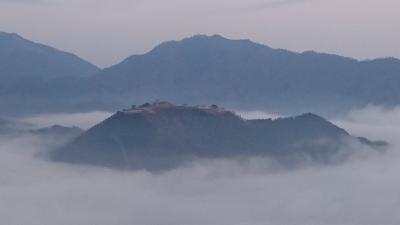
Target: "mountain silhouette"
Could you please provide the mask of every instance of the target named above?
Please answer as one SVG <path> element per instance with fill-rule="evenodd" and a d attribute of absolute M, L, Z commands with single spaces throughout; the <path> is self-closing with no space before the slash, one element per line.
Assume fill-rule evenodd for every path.
<path fill-rule="evenodd" d="M 9 79 L 28 78 L 36 79 L 41 78 L 51 78 L 75 76 L 80 77 L 92 75 L 99 71 L 99 68 L 73 54 L 58 50 L 54 48 L 33 42 L 23 38 L 17 34 L 11 33 L 0 32 L 0 76 L 3 80 L 7 78 Z"/>
<path fill-rule="evenodd" d="M 0 32 L 0 106 L 2 109 L 1 114 L 13 115 L 18 114 L 26 114 L 38 112 L 45 112 L 54 108 L 60 108 L 64 105 L 68 108 L 75 108 L 67 102 L 76 96 L 83 87 L 79 86 L 84 78 L 95 75 L 100 69 L 88 62 L 70 53 L 64 52 L 48 46 L 30 41 L 14 33 L 10 33 Z"/>
<path fill-rule="evenodd" d="M 400 60 L 391 58 L 362 61 L 335 55 L 317 53 L 312 51 L 298 53 L 280 49 L 276 49 L 246 40 L 230 40 L 217 35 L 212 36 L 199 35 L 179 41 L 172 41 L 161 44 L 148 53 L 141 55 L 133 55 L 119 64 L 103 70 L 93 79 L 94 89 L 104 96 L 113 96 L 116 104 L 120 107 L 127 104 L 126 99 L 137 102 L 150 101 L 160 98 L 180 103 L 201 104 L 213 102 L 237 109 L 262 109 L 284 113 L 300 113 L 310 111 L 326 115 L 372 104 L 388 106 L 400 104 Z"/>
<path fill-rule="evenodd" d="M 118 64 L 100 71 L 95 67 L 72 55 L 24 39 L 15 34 L 1 33 L 0 46 L 0 75 L 4 81 L 0 86 L 0 105 L 3 114 L 27 114 L 49 112 L 70 112 L 100 110 L 115 111 L 133 102 L 147 102 L 160 98 L 181 104 L 205 104 L 212 102 L 231 108 L 241 110 L 264 110 L 289 115 L 300 114 L 304 112 L 312 112 L 325 116 L 331 116 L 369 105 L 395 106 L 400 104 L 400 59 L 389 58 L 361 61 L 336 55 L 326 54 L 310 51 L 298 53 L 280 49 L 276 49 L 247 40 L 232 40 L 216 35 L 212 36 L 198 35 L 178 41 L 171 41 L 160 44 L 146 54 L 131 56 Z"/>
<path fill-rule="evenodd" d="M 376 143 L 352 137 L 344 130 L 316 115 L 310 113 L 291 118 L 283 118 L 275 120 L 245 120 L 233 113 L 217 106 L 206 107 L 198 106 L 177 106 L 167 102 L 155 102 L 126 110 L 120 111 L 87 131 L 67 145 L 53 152 L 51 158 L 57 161 L 98 165 L 116 168 L 158 170 L 168 168 L 173 168 L 197 158 L 212 159 L 243 157 L 256 157 L 260 156 L 271 157 L 289 166 L 293 166 L 305 160 L 320 163 L 334 163 L 345 159 L 352 152 L 348 149 L 349 143 L 355 143 L 373 148 L 386 145 L 382 142 Z"/>

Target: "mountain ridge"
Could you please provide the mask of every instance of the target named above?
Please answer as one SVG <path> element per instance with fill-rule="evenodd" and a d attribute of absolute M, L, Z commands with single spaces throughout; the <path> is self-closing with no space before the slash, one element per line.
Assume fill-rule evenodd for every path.
<path fill-rule="evenodd" d="M 345 113 L 355 108 L 361 108 L 369 105 L 392 106 L 400 105 L 400 92 L 397 88 L 400 84 L 400 60 L 393 58 L 384 58 L 362 61 L 337 55 L 308 51 L 300 53 L 281 49 L 275 49 L 265 45 L 255 43 L 247 39 L 231 40 L 218 35 L 197 35 L 183 40 L 165 42 L 155 47 L 145 54 L 130 56 L 120 63 L 102 70 L 90 76 L 59 76 L 53 79 L 38 79 L 34 76 L 24 77 L 24 82 L 9 76 L 0 88 L 1 96 L 0 106 L 5 109 L 2 114 L 54 112 L 74 112 L 98 110 L 115 111 L 132 102 L 146 102 L 161 98 L 180 104 L 189 103 L 193 105 L 211 102 L 242 111 L 255 110 L 263 110 L 288 115 L 300 114 L 304 112 L 312 112 L 328 117 Z M 0 65 L 0 75 L 6 76 L 7 72 L 2 74 Z M 19 39 L 19 35 L 11 34 L 15 38 Z M 32 109 L 27 111 L 21 109 Z"/>
<path fill-rule="evenodd" d="M 248 40 L 232 40 L 217 36 L 208 36 L 200 35 L 178 41 L 166 42 L 141 55 L 134 55 L 117 64 L 102 71 L 94 78 L 95 88 L 108 90 L 110 95 L 120 95 L 127 99 L 133 99 L 139 102 L 148 101 L 161 97 L 172 102 L 198 104 L 211 101 L 233 108 L 258 109 L 270 110 L 296 114 L 307 111 L 311 111 L 326 115 L 330 112 L 334 113 L 373 104 L 388 106 L 400 103 L 400 94 L 394 86 L 400 83 L 400 60 L 392 58 L 383 58 L 363 61 L 337 55 L 308 51 L 300 53 L 279 49 L 274 49 L 268 46 L 255 43 Z M 119 107 L 128 103 L 120 102 Z"/>
<path fill-rule="evenodd" d="M 87 61 L 82 59 L 75 54 L 64 51 L 39 43 L 28 40 L 15 33 L 0 32 L 0 60 L 1 58 L 0 67 L 2 76 L 8 75 L 24 77 L 30 77 L 28 76 L 51 78 L 55 77 L 72 76 L 84 76 L 93 75 L 99 71 L 98 67 Z M 37 64 L 28 64 L 30 60 Z M 14 57 L 17 61 L 12 61 Z M 58 73 L 56 75 L 51 73 Z"/>

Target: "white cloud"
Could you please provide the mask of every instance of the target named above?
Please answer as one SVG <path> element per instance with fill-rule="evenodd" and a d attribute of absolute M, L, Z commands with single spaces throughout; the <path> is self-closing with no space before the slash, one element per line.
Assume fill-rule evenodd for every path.
<path fill-rule="evenodd" d="M 349 113 L 348 115 L 341 119 L 334 121 L 333 122 L 339 126 L 346 128 L 349 132 L 355 135 L 367 137 L 371 139 L 384 139 L 388 141 L 396 143 L 399 141 L 400 123 L 400 107 L 390 108 L 385 108 L 377 106 L 368 106 L 367 108 L 355 110 Z"/>
<path fill-rule="evenodd" d="M 271 113 L 263 111 L 236 111 L 236 113 L 242 117 L 242 118 L 251 120 L 252 119 L 275 119 L 283 116 L 280 115 L 275 113 Z"/>
<path fill-rule="evenodd" d="M 1 139 L 0 147 L 0 223 L 10 225 L 55 225 L 86 224 L 107 225 L 111 224 L 126 225 L 136 224 L 141 225 L 151 224 L 224 225 L 238 224 L 251 225 L 277 225 L 286 224 L 307 225 L 311 224 L 328 225 L 397 225 L 400 217 L 396 210 L 400 207 L 398 172 L 400 168 L 400 155 L 396 150 L 398 145 L 391 151 L 384 155 L 370 157 L 366 159 L 358 159 L 343 165 L 331 167 L 313 167 L 295 171 L 281 171 L 272 170 L 263 159 L 254 159 L 245 163 L 230 161 L 216 161 L 198 162 L 193 167 L 183 168 L 159 174 L 153 174 L 146 172 L 130 172 L 116 171 L 100 168 L 71 165 L 46 161 L 37 156 L 43 147 L 41 140 L 30 137 L 21 137 L 16 139 Z M 397 136 L 400 132 L 387 124 L 400 121 L 400 110 L 389 111 L 376 108 L 352 112 L 345 120 L 336 122 L 344 125 L 356 135 L 367 134 L 373 137 L 385 138 L 386 134 L 396 131 Z"/>

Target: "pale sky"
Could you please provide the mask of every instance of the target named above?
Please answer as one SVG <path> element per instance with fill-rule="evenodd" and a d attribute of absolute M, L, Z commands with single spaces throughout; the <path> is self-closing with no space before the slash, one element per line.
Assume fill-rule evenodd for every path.
<path fill-rule="evenodd" d="M 116 63 L 130 55 L 144 53 L 163 41 L 180 39 L 197 34 L 220 34 L 226 37 L 236 39 L 248 39 L 277 48 L 281 48 L 297 51 L 314 50 L 365 59 L 388 56 L 400 57 L 400 0 L 1 0 L 0 1 L 0 31 L 15 32 L 29 39 L 77 54 L 101 67 L 106 67 Z"/>

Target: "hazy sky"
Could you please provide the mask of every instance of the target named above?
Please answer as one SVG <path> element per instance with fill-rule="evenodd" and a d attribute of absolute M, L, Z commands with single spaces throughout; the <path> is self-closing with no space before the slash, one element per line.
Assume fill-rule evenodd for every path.
<path fill-rule="evenodd" d="M 129 55 L 146 52 L 162 41 L 173 39 L 179 39 L 196 34 L 220 34 L 230 38 L 246 38 L 275 47 L 299 51 L 312 49 L 324 52 L 336 53 L 361 59 L 388 56 L 400 57 L 400 31 L 399 0 L 195 0 L 51 0 L 0 0 L 0 31 L 16 32 L 29 39 L 75 53 L 102 67 L 105 67 L 118 62 Z"/>

